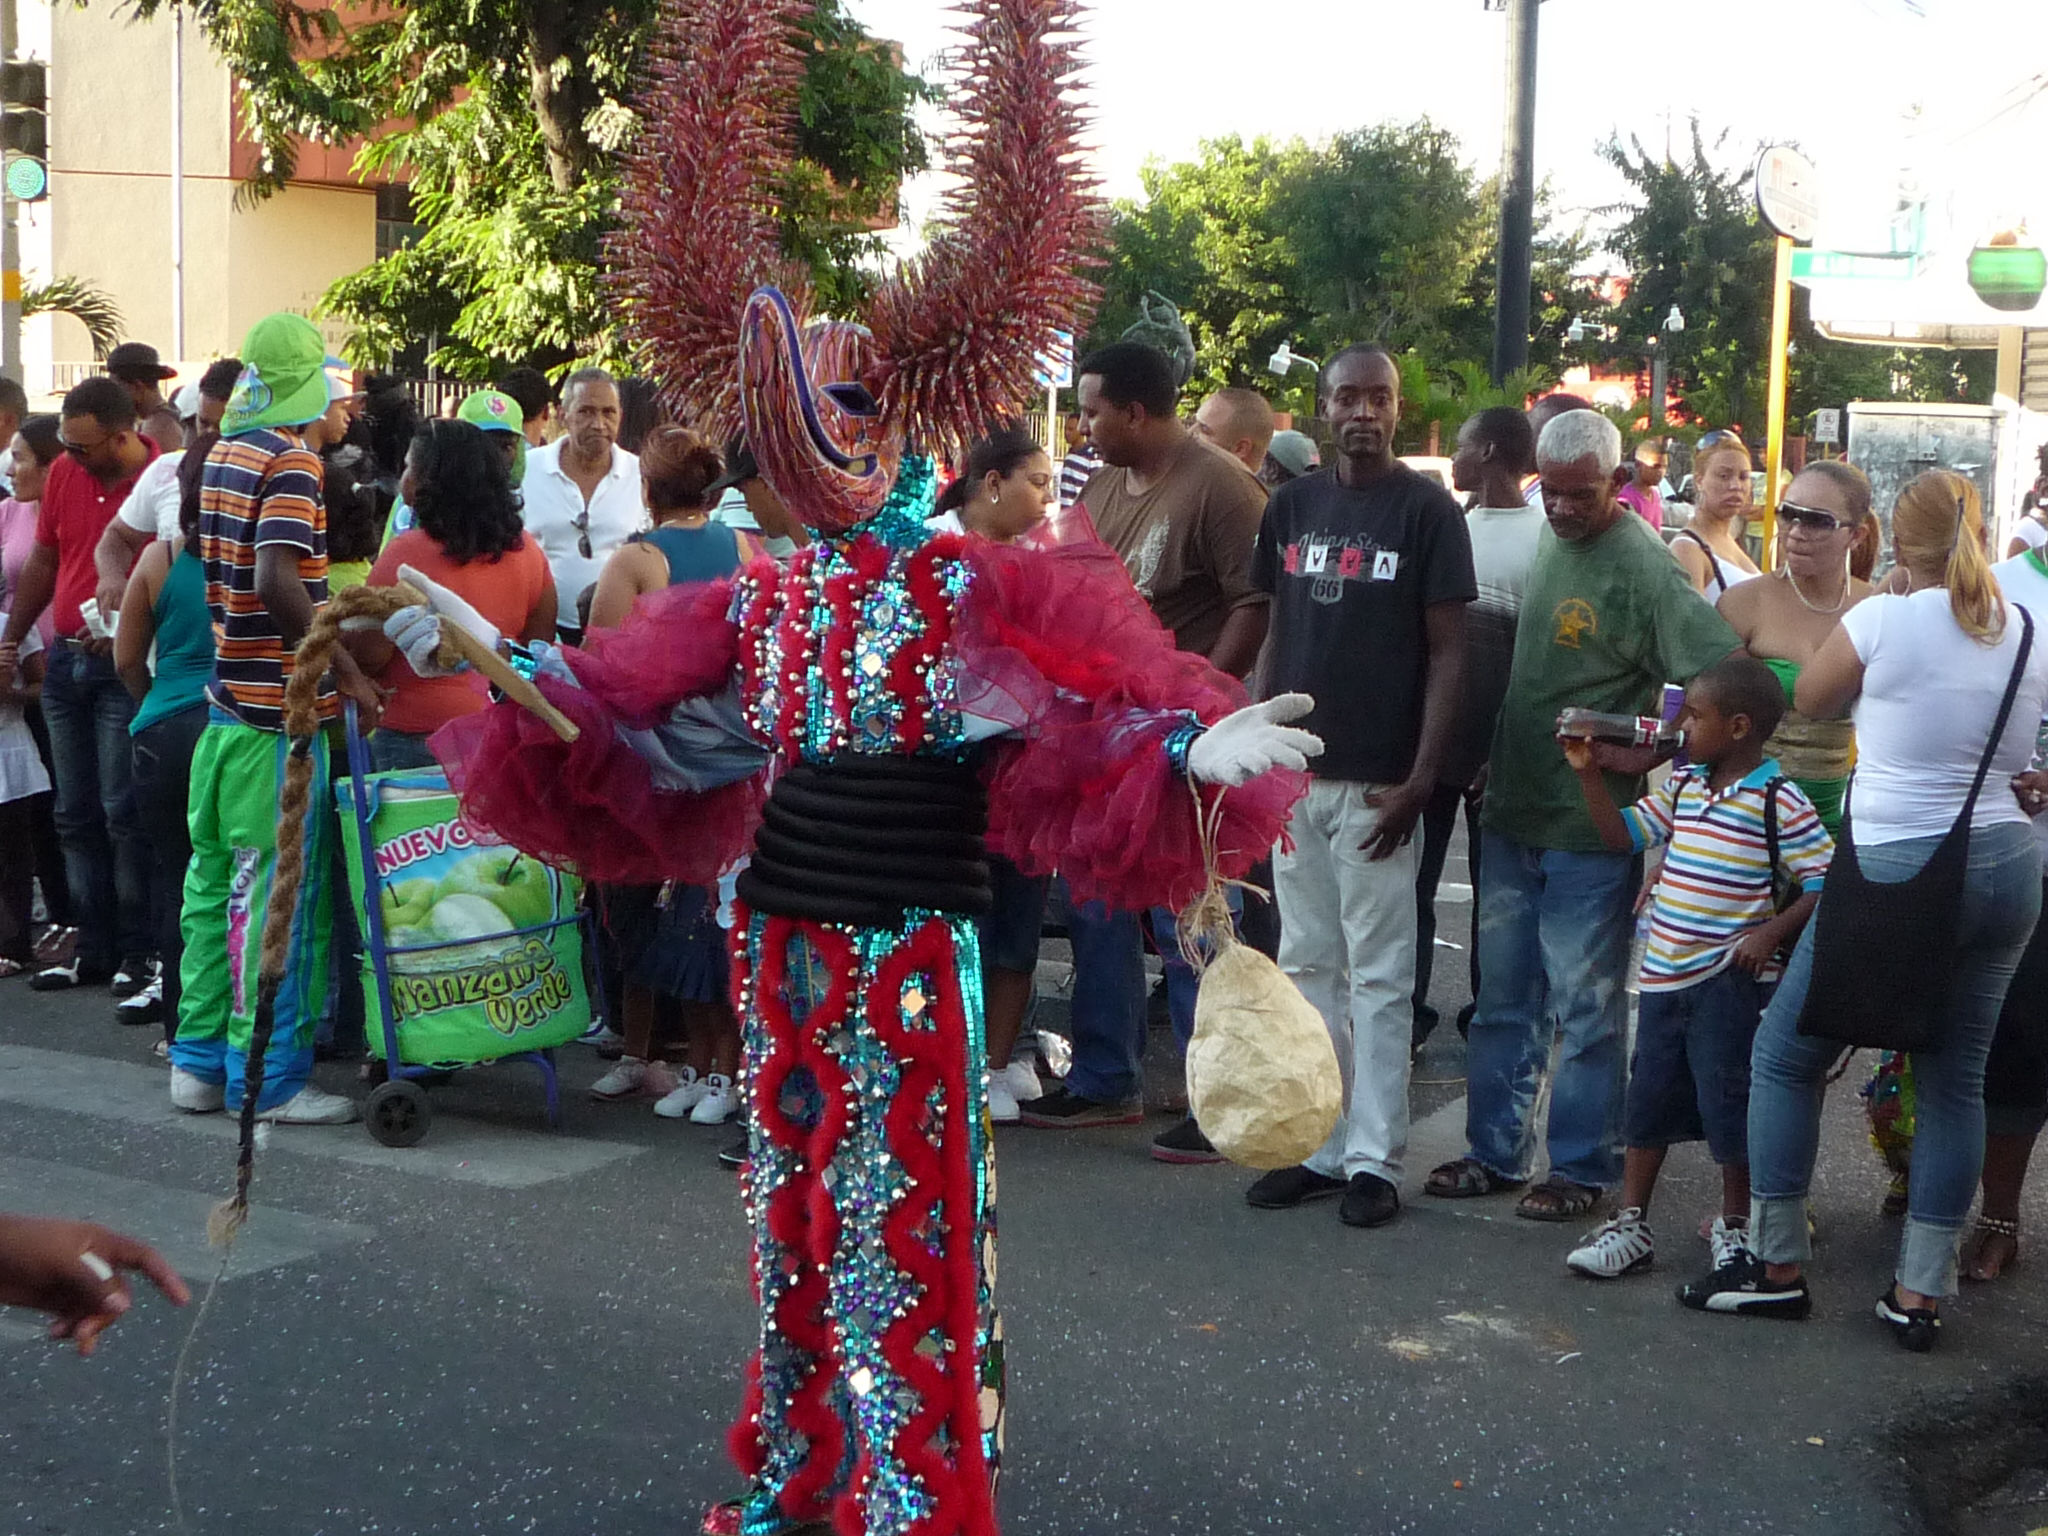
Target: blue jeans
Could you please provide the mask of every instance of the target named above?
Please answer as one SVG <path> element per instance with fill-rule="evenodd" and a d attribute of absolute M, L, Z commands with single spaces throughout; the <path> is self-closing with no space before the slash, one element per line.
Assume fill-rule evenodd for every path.
<path fill-rule="evenodd" d="M 1073 1061 L 1065 1083 L 1071 1092 L 1100 1102 L 1121 1103 L 1138 1097 L 1142 1090 L 1142 1064 L 1146 1042 L 1146 991 L 1140 918 L 1135 914 L 1109 912 L 1100 902 L 1071 908 L 1068 929 L 1074 957 L 1075 979 L 1072 1009 Z M 1179 953 L 1176 910 L 1161 906 L 1150 910 L 1154 942 L 1161 956 L 1172 1026 L 1179 1050 L 1184 1054 L 1192 1034 L 1198 979 Z M 1233 888 L 1227 893 L 1233 916 L 1241 912 L 1241 894 Z"/>
<path fill-rule="evenodd" d="M 1146 988 L 1139 920 L 1135 913 L 1111 912 L 1098 901 L 1069 905 L 1068 931 L 1073 954 L 1074 986 L 1071 1015 L 1073 1059 L 1065 1084 L 1070 1092 L 1099 1102 L 1122 1103 L 1136 1098 L 1141 1090 L 1146 1021 Z"/>
<path fill-rule="evenodd" d="M 79 956 L 85 971 L 111 972 L 121 958 L 155 950 L 149 919 L 152 853 L 141 824 L 134 792 L 129 724 L 137 706 L 116 674 L 111 657 L 90 655 L 78 646 L 61 640 L 49 652 L 42 702 L 51 738 L 56 820 L 74 918 L 80 929 Z"/>
<path fill-rule="evenodd" d="M 1468 1143 L 1471 1157 L 1500 1177 L 1527 1178 L 1534 1163 L 1533 1109 L 1555 1029 L 1563 1038 L 1553 1082 L 1547 1141 L 1552 1173 L 1578 1184 L 1604 1188 L 1619 1182 L 1625 1081 L 1626 983 L 1640 861 L 1630 854 L 1570 852 L 1535 848 L 1490 830 L 1482 832 L 1478 946 L 1481 986 L 1468 1043 Z"/>
<path fill-rule="evenodd" d="M 1935 1049 L 1912 1052 L 1917 1113 L 1905 1221 L 1895 1278 L 1906 1289 L 1937 1297 L 1954 1294 L 1960 1237 L 1981 1173 L 1985 1136 L 1984 1067 L 2007 990 L 2042 908 L 2041 861 L 2032 829 L 2017 823 L 1973 831 L 1957 932 L 1957 951 L 1943 1036 Z M 1844 1047 L 1833 1041 L 1798 1034 L 1797 1025 L 1810 983 L 1815 922 L 1809 922 L 1758 1031 L 1752 1060 L 1749 1135 L 1752 1193 L 1751 1242 L 1758 1257 L 1772 1264 L 1804 1263 L 1811 1255 L 1805 1208 L 1817 1151 L 1825 1077 Z M 1871 880 L 1886 883 L 1907 879 L 1922 867 L 1941 839 L 1926 837 L 1857 848 L 1862 868 Z"/>
<path fill-rule="evenodd" d="M 387 728 L 379 728 L 369 736 L 367 744 L 373 772 L 426 769 L 437 769 L 441 766 L 427 745 L 427 734 L 394 731 Z"/>

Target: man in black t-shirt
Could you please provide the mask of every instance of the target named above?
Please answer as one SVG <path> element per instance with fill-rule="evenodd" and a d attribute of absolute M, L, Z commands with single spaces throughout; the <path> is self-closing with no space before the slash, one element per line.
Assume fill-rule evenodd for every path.
<path fill-rule="evenodd" d="M 1321 381 L 1322 409 L 1335 437 L 1332 467 L 1278 487 L 1265 513 L 1254 557 L 1252 583 L 1272 595 L 1266 686 L 1269 694 L 1303 691 L 1317 700 L 1306 725 L 1327 743 L 1310 790 L 1289 821 L 1291 847 L 1274 855 L 1282 934 L 1279 963 L 1326 1020 L 1346 1079 L 1345 1113 L 1327 1143 L 1303 1165 L 1267 1173 L 1246 1195 L 1256 1208 L 1286 1208 L 1342 1191 L 1341 1219 L 1353 1226 L 1376 1226 L 1394 1218 L 1407 1139 L 1411 1006 L 1416 960 L 1416 824 L 1440 773 L 1459 702 L 1467 604 L 1478 595 L 1465 522 L 1451 496 L 1392 457 L 1392 435 L 1399 408 L 1399 374 L 1390 356 L 1376 347 L 1352 346 L 1331 359 Z"/>

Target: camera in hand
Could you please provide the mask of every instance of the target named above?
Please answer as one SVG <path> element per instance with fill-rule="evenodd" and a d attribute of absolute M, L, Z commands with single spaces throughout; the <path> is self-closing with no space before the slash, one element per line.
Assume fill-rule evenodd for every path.
<path fill-rule="evenodd" d="M 1684 745 L 1684 734 L 1680 727 L 1657 717 L 1618 714 L 1573 707 L 1562 710 L 1557 719 L 1556 734 L 1560 737 L 1607 743 L 1628 748 L 1651 747 L 1676 751 Z"/>

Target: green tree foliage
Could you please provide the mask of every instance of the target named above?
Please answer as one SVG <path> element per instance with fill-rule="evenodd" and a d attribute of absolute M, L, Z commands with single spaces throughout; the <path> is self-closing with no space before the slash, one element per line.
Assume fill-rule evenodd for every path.
<path fill-rule="evenodd" d="M 1601 154 L 1629 183 L 1631 198 L 1602 212 L 1616 220 L 1605 244 L 1632 277 L 1627 297 L 1612 310 L 1613 338 L 1579 349 L 1587 357 L 1636 363 L 1655 336 L 1666 348 L 1675 390 L 1687 412 L 1712 425 L 1737 425 L 1760 440 L 1767 408 L 1774 238 L 1755 213 L 1748 161 L 1737 163 L 1724 133 L 1709 142 L 1696 119 L 1682 157 L 1654 156 L 1638 139 L 1609 139 Z M 1988 401 L 1994 364 L 1991 353 L 1882 348 L 1829 340 L 1813 328 L 1803 288 L 1794 286 L 1787 399 L 1789 428 L 1796 433 L 1814 410 L 1860 400 Z M 1675 303 L 1686 318 L 1683 332 L 1665 333 L 1663 321 Z"/>
<path fill-rule="evenodd" d="M 638 126 L 631 102 L 656 0 L 398 0 L 345 22 L 343 11 L 286 0 L 133 0 L 144 18 L 182 2 L 242 83 L 245 117 L 265 157 L 247 196 L 271 195 L 290 179 L 299 142 L 366 138 L 358 173 L 409 181 L 418 239 L 333 285 L 323 307 L 356 327 L 347 350 L 356 362 L 376 365 L 433 337 L 430 362 L 454 376 L 485 378 L 500 359 L 617 361 L 610 301 L 600 278 L 601 245 L 616 211 L 619 152 Z M 929 90 L 847 16 L 838 0 L 821 0 L 806 23 L 811 51 L 798 111 L 800 163 L 783 195 L 785 247 L 812 268 L 825 303 L 841 302 L 861 287 L 876 224 L 889 222 L 900 178 L 926 167 L 927 149 L 911 117 Z"/>
<path fill-rule="evenodd" d="M 1399 354 L 1404 374 L 1403 446 L 1422 444 L 1433 422 L 1447 435 L 1469 413 L 1501 398 L 1477 361 L 1491 351 L 1498 184 L 1477 178 L 1450 134 L 1423 120 L 1358 129 L 1321 144 L 1228 138 L 1205 142 L 1193 161 L 1144 168 L 1141 199 L 1116 206 L 1108 238 L 1103 301 L 1088 345 L 1113 340 L 1135 318 L 1142 293 L 1155 289 L 1178 302 L 1198 348 L 1191 395 L 1230 385 L 1252 386 L 1298 414 L 1314 411 L 1314 379 L 1304 367 L 1282 382 L 1267 371 L 1267 360 L 1282 342 L 1318 359 L 1353 341 L 1377 341 Z M 1532 288 L 1537 327 L 1530 374 L 1506 382 L 1516 403 L 1554 380 L 1564 326 L 1597 303 L 1578 271 L 1592 249 L 1583 232 L 1547 231 L 1538 243 Z"/>
<path fill-rule="evenodd" d="M 24 285 L 20 299 L 20 312 L 23 318 L 42 313 L 70 314 L 86 328 L 96 359 L 103 361 L 122 338 L 124 323 L 117 302 L 95 283 L 72 276 L 58 276 L 46 282 L 32 282 Z"/>

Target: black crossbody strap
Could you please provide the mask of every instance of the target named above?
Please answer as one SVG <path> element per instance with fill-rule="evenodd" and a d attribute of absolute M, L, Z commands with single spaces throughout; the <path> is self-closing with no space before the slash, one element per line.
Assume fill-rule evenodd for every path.
<path fill-rule="evenodd" d="M 1780 847 L 1780 826 L 1778 800 L 1778 790 L 1786 781 L 1783 774 L 1772 778 L 1766 786 L 1765 831 L 1771 878 L 1774 882 L 1781 866 Z"/>
<path fill-rule="evenodd" d="M 1963 820 L 1968 822 L 2005 731 L 2030 654 L 2034 638 L 2034 622 L 2028 610 L 2015 604 L 2023 625 L 2021 643 L 1988 741 L 1964 807 Z"/>

